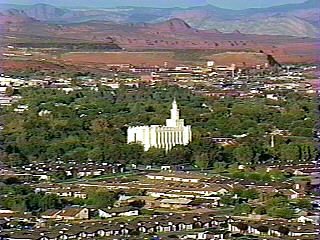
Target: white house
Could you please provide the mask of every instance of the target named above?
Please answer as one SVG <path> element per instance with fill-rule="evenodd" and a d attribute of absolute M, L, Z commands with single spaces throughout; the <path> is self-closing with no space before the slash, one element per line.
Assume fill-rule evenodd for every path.
<path fill-rule="evenodd" d="M 99 217 L 104 218 L 118 217 L 117 216 L 121 217 L 138 216 L 139 214 L 139 210 L 135 208 L 129 207 L 120 207 L 118 208 L 102 209 L 98 209 L 98 213 Z"/>
<path fill-rule="evenodd" d="M 320 216 L 314 215 L 312 216 L 299 216 L 301 217 L 297 218 L 297 222 L 306 224 L 307 223 L 311 223 L 315 225 L 320 225 Z"/>

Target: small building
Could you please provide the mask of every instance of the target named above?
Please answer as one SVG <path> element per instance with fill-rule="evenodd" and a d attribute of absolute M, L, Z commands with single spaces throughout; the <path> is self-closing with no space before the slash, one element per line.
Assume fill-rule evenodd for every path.
<path fill-rule="evenodd" d="M 60 218 L 63 220 L 80 220 L 89 219 L 89 209 L 87 208 L 71 208 L 63 210 L 58 214 L 58 218 Z"/>
<path fill-rule="evenodd" d="M 299 216 L 301 217 L 297 218 L 297 222 L 306 224 L 307 223 L 313 224 L 319 226 L 320 224 L 320 216 L 316 215 L 311 215 L 313 216 Z"/>
<path fill-rule="evenodd" d="M 50 209 L 46 211 L 41 215 L 41 218 L 46 219 L 56 219 L 58 215 L 61 211 L 62 210 Z"/>
<path fill-rule="evenodd" d="M 159 207 L 166 208 L 170 208 L 174 209 L 185 208 L 191 206 L 192 199 L 180 198 L 175 198 L 173 199 L 163 199 L 159 201 Z"/>
<path fill-rule="evenodd" d="M 151 173 L 146 175 L 147 178 L 153 180 L 169 181 L 178 182 L 197 183 L 201 181 L 204 177 L 204 176 L 192 174 L 182 173 Z"/>
<path fill-rule="evenodd" d="M 89 219 L 89 209 L 87 208 L 77 208 L 74 207 L 70 208 L 62 210 L 49 210 L 44 213 L 43 213 L 41 217 L 44 219 L 64 220 L 84 220 Z"/>
<path fill-rule="evenodd" d="M 98 213 L 99 217 L 103 218 L 120 217 L 138 216 L 139 214 L 139 210 L 135 208 L 127 206 L 125 207 L 114 208 L 106 209 L 98 209 Z"/>

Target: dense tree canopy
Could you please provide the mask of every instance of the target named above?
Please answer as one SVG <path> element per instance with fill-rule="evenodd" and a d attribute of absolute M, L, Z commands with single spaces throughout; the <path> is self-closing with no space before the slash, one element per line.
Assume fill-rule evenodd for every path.
<path fill-rule="evenodd" d="M 114 90 L 102 86 L 96 90 L 82 89 L 68 93 L 58 90 L 51 89 L 29 88 L 20 89 L 20 93 L 23 97 L 19 104 L 25 104 L 29 106 L 28 110 L 22 113 L 12 111 L 14 107 L 6 109 L 0 117 L 5 127 L 0 138 L 0 142 L 4 142 L 4 149 L 1 153 L 2 160 L 12 166 L 24 164 L 33 161 L 55 161 L 59 159 L 66 161 L 84 162 L 91 160 L 98 162 L 152 164 L 168 164 L 193 163 L 197 161 L 200 168 L 212 167 L 218 163 L 229 163 L 253 164 L 275 160 L 288 161 L 309 161 L 315 158 L 316 149 L 312 141 L 313 126 L 316 119 L 314 111 L 315 107 L 312 99 L 302 97 L 297 101 L 286 101 L 278 102 L 279 106 L 275 107 L 265 99 L 258 98 L 244 101 L 238 99 L 228 98 L 217 100 L 192 94 L 189 90 L 172 87 L 159 87 L 149 88 L 122 88 Z M 163 151 L 158 149 L 151 149 L 145 153 L 140 145 L 132 144 L 126 144 L 126 130 L 129 125 L 137 125 L 163 124 L 168 117 L 173 97 L 176 97 L 183 117 L 193 128 L 193 142 L 187 147 L 178 146 L 167 154 Z M 223 147 L 212 143 L 211 137 L 230 137 L 243 134 L 247 137 L 237 139 L 239 145 L 227 146 Z M 270 147 L 270 133 L 276 128 L 289 131 L 292 135 L 284 136 L 275 136 L 275 148 Z M 293 94 L 292 98 L 298 97 Z"/>

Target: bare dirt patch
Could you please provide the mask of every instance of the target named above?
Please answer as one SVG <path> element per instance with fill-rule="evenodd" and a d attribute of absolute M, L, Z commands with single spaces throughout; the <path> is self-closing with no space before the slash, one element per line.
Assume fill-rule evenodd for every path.
<path fill-rule="evenodd" d="M 122 64 L 143 65 L 147 66 L 156 65 L 163 66 L 165 61 L 166 62 L 171 65 L 174 65 L 180 62 L 173 57 L 175 56 L 173 52 L 111 52 L 97 53 L 89 52 L 85 53 L 83 52 L 81 53 L 66 53 L 61 56 L 61 60 L 73 63 L 73 64 L 78 63 L 82 64 L 84 63 L 93 64 L 95 63 L 100 64 L 102 63 L 106 65 L 111 64 Z"/>

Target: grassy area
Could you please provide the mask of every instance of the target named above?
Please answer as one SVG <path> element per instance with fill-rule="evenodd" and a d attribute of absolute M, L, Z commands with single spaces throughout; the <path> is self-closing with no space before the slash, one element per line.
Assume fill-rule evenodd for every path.
<path fill-rule="evenodd" d="M 311 181 L 311 177 L 309 176 L 293 176 L 292 179 L 294 182 L 300 182 Z"/>

